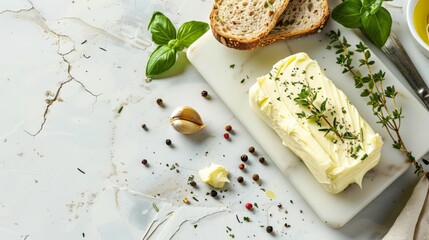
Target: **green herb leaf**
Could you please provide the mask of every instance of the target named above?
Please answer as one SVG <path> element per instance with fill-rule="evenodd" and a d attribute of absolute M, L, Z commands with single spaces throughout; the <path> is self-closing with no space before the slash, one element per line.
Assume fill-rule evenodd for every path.
<path fill-rule="evenodd" d="M 362 16 L 362 20 L 363 28 L 365 35 L 374 43 L 379 47 L 383 46 L 387 40 L 390 34 L 392 22 L 392 19 L 390 14 L 385 8 L 381 7 L 375 14 L 371 14 L 368 10 Z"/>
<path fill-rule="evenodd" d="M 348 28 L 358 28 L 362 27 L 361 18 L 362 4 L 360 0 L 346 0 L 340 4 L 335 7 L 332 12 L 332 18 L 344 26 Z"/>
<path fill-rule="evenodd" d="M 159 212 L 159 209 L 155 203 L 152 203 L 152 206 L 156 212 Z"/>
<path fill-rule="evenodd" d="M 360 96 L 368 98 L 367 104 L 372 108 L 374 116 L 378 119 L 377 123 L 381 124 L 388 134 L 393 142 L 392 147 L 406 153 L 408 161 L 414 165 L 415 171 L 418 175 L 426 173 L 424 167 L 418 162 L 409 150 L 403 141 L 400 132 L 401 121 L 404 117 L 402 107 L 397 105 L 396 98 L 398 93 L 394 86 L 383 86 L 382 82 L 385 80 L 385 74 L 382 70 L 376 71 L 373 69 L 374 61 L 370 60 L 371 54 L 366 46 L 361 42 L 355 46 L 355 50 L 350 50 L 350 44 L 347 44 L 345 38 L 340 39 L 340 32 L 331 31 L 329 36 L 331 40 L 330 45 L 335 49 L 337 45 L 341 51 L 337 51 L 337 63 L 353 76 L 357 88 L 365 87 Z M 352 69 L 351 60 L 355 52 L 359 53 L 361 57 L 357 59 L 360 64 L 357 70 Z M 356 148 L 356 153 L 351 146 L 350 150 L 350 156 L 356 159 L 358 158 L 357 152 L 362 151 L 362 146 L 359 144 Z M 343 139 L 357 139 L 359 136 L 347 131 L 343 135 Z M 364 6 L 373 6 L 370 4 L 376 4 L 376 0 L 363 0 Z M 390 20 L 390 16 L 384 8 L 381 7 L 375 15 L 380 14 L 388 15 Z M 360 143 L 364 143 L 364 137 L 362 127 L 360 130 Z M 366 76 L 363 76 L 359 69 L 363 68 L 368 72 Z M 364 160 L 369 156 L 365 153 L 361 156 L 361 160 Z M 330 129 L 323 129 L 322 131 L 330 132 Z M 370 16 L 367 21 L 372 21 Z M 332 132 L 336 129 L 332 127 Z M 370 12 L 364 13 L 370 15 Z"/>
<path fill-rule="evenodd" d="M 176 30 L 169 18 L 168 18 L 163 14 L 159 12 L 155 12 L 152 16 L 152 17 L 148 26 L 148 30 L 152 33 L 152 41 L 159 45 L 164 45 L 168 44 L 169 41 L 176 38 Z"/>
<path fill-rule="evenodd" d="M 209 30 L 209 26 L 207 23 L 198 21 L 190 21 L 185 23 L 180 27 L 178 31 L 177 38 L 179 42 L 179 46 L 184 47 L 182 48 L 187 48 L 195 41 L 199 38 L 206 32 Z"/>
<path fill-rule="evenodd" d="M 382 47 L 390 34 L 392 23 L 392 19 L 389 12 L 384 8 L 382 7 L 382 3 L 390 0 L 345 0 L 335 7 L 332 12 L 332 18 L 344 26 L 350 28 L 360 28 L 371 41 L 379 47 Z M 341 53 L 342 49 L 337 49 L 337 54 Z M 334 43 L 336 39 L 333 39 L 331 34 L 331 38 Z M 357 52 L 364 51 L 359 49 L 358 48 Z M 375 62 L 369 62 L 370 66 Z M 344 44 L 348 44 L 343 40 Z M 344 72 L 348 72 L 346 68 Z"/>
<path fill-rule="evenodd" d="M 372 1 L 371 5 L 369 6 L 370 14 L 374 14 L 380 10 L 382 6 L 383 0 L 374 0 L 376 1 Z"/>
<path fill-rule="evenodd" d="M 188 178 L 188 181 L 193 181 L 194 179 L 194 175 L 190 175 Z"/>
<path fill-rule="evenodd" d="M 176 51 L 165 45 L 161 46 L 160 46 L 150 55 L 149 60 L 146 67 L 146 76 L 148 77 L 152 77 L 160 74 L 166 71 L 172 67 L 176 61 Z"/>

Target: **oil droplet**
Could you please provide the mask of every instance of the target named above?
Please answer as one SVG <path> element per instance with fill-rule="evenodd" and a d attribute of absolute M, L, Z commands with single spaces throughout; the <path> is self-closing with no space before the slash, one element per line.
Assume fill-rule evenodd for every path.
<path fill-rule="evenodd" d="M 272 199 L 276 198 L 276 194 L 273 192 L 269 190 L 265 189 L 264 191 L 267 197 L 271 199 Z"/>

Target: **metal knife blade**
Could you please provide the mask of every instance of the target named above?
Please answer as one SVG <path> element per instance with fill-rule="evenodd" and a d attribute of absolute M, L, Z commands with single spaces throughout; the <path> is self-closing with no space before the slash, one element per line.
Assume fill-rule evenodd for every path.
<path fill-rule="evenodd" d="M 394 64 L 398 69 L 409 84 L 425 105 L 427 110 L 429 111 L 429 88 L 415 67 L 402 45 L 397 38 L 393 33 L 391 33 L 385 45 L 381 49 L 386 55 Z"/>

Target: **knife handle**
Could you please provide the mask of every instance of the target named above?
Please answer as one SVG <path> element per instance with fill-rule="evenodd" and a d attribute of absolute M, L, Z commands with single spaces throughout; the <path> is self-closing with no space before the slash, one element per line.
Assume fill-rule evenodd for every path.
<path fill-rule="evenodd" d="M 391 33 L 386 43 L 382 48 L 382 50 L 386 55 L 394 64 L 402 74 L 408 83 L 424 103 L 427 109 L 429 109 L 429 88 L 415 67 L 410 58 L 397 38 L 393 33 Z"/>

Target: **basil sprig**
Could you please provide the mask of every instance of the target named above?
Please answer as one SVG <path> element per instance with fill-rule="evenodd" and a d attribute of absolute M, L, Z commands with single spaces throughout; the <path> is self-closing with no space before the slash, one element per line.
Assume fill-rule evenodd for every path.
<path fill-rule="evenodd" d="M 146 66 L 146 77 L 154 77 L 168 70 L 176 63 L 177 57 L 177 52 L 181 51 L 187 48 L 207 31 L 209 30 L 209 26 L 207 23 L 196 21 L 192 21 L 186 22 L 179 28 L 177 32 L 170 19 L 160 12 L 154 12 L 147 28 L 152 33 L 152 41 L 158 45 L 155 51 L 150 56 Z"/>
<path fill-rule="evenodd" d="M 342 0 L 344 1 L 335 7 L 332 12 L 332 18 L 347 28 L 360 28 L 371 41 L 379 47 L 383 46 L 387 40 L 390 34 L 392 23 L 392 19 L 390 14 L 382 5 L 383 1 L 390 1 L 388 0 Z"/>

